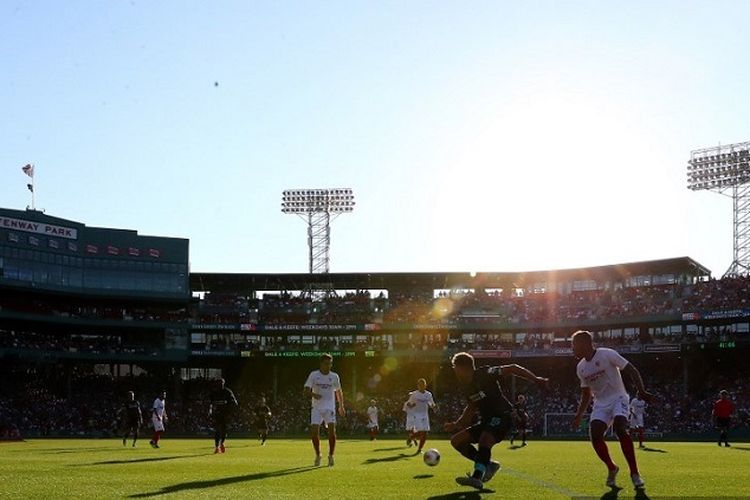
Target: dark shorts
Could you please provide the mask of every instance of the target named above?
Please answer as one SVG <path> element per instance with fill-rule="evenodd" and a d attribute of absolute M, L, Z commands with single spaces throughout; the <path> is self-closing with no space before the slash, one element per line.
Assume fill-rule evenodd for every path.
<path fill-rule="evenodd" d="M 512 423 L 512 419 L 510 414 L 506 414 L 481 419 L 484 421 L 467 428 L 471 435 L 471 443 L 478 443 L 481 435 L 484 432 L 489 432 L 493 437 L 496 443 L 498 443 L 504 439 L 508 432 Z"/>
<path fill-rule="evenodd" d="M 125 422 L 125 429 L 130 430 L 134 429 L 137 430 L 140 426 L 139 421 L 137 420 L 130 420 L 130 419 Z"/>
<path fill-rule="evenodd" d="M 265 421 L 257 421 L 256 424 L 256 429 L 260 431 L 268 431 L 269 427 L 268 423 Z"/>
<path fill-rule="evenodd" d="M 730 418 L 726 418 L 718 417 L 716 419 L 716 424 L 717 428 L 724 429 L 725 429 L 729 428 L 730 424 Z"/>

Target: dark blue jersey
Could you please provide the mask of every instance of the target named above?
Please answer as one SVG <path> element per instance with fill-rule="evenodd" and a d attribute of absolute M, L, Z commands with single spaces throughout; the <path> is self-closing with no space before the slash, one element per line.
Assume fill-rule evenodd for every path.
<path fill-rule="evenodd" d="M 232 391 L 228 388 L 224 388 L 211 393 L 211 401 L 213 416 L 218 419 L 227 418 L 238 405 L 237 401 Z"/>
<path fill-rule="evenodd" d="M 506 415 L 510 413 L 513 407 L 505 396 L 499 383 L 499 379 L 501 374 L 501 366 L 477 368 L 474 372 L 471 383 L 465 387 L 464 392 L 469 401 L 477 405 L 479 413 L 483 421 L 490 419 L 494 416 Z"/>
<path fill-rule="evenodd" d="M 123 410 L 125 417 L 128 421 L 134 422 L 138 422 L 142 421 L 142 414 L 140 404 L 138 401 L 133 401 L 127 400 L 123 406 Z"/>

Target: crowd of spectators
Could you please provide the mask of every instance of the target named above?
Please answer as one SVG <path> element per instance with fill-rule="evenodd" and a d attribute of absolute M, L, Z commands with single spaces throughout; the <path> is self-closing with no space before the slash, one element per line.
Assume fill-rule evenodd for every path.
<path fill-rule="evenodd" d="M 16 330 L 0 329 L 0 349 L 9 349 L 32 350 L 51 352 L 58 352 L 106 354 L 139 354 L 157 356 L 161 351 L 154 343 L 143 340 L 127 342 L 120 335 L 94 335 L 57 333 L 53 334 Z"/>
<path fill-rule="evenodd" d="M 132 321 L 186 322 L 189 318 L 187 307 L 174 309 L 152 306 L 117 306 L 104 304 L 94 305 L 82 305 L 72 302 L 68 299 L 46 299 L 36 298 L 32 299 L 10 295 L 0 298 L 0 310 L 39 315 L 47 315 L 63 318 L 97 320 Z"/>
<path fill-rule="evenodd" d="M 295 294 L 288 292 L 265 295 L 261 300 L 242 297 L 221 296 L 225 307 L 220 312 L 210 305 L 216 300 L 208 294 L 199 304 L 197 320 L 204 323 L 253 322 L 268 324 L 365 324 L 373 322 L 391 324 L 464 324 L 498 323 L 513 324 L 559 322 L 659 315 L 673 315 L 711 310 L 723 310 L 750 307 L 750 277 L 728 277 L 689 285 L 676 284 L 624 287 L 578 291 L 565 294 L 550 290 L 534 292 L 509 289 L 440 291 L 436 294 L 420 294 L 394 291 L 386 298 L 382 292 L 374 298 L 365 290 L 330 296 L 314 301 L 309 294 Z"/>
<path fill-rule="evenodd" d="M 8 437 L 19 433 L 23 436 L 115 436 L 119 430 L 120 411 L 126 392 L 133 389 L 143 408 L 147 428 L 152 402 L 166 385 L 167 394 L 168 432 L 174 435 L 206 435 L 210 433 L 208 410 L 210 394 L 216 381 L 204 379 L 179 380 L 174 378 L 167 380 L 145 375 L 126 378 L 115 378 L 83 371 L 76 373 L 67 381 L 49 374 L 44 376 L 29 369 L 22 370 L 4 369 L 2 375 L 5 382 L 0 389 L 0 436 Z M 681 383 L 667 373 L 655 374 L 648 372 L 646 383 L 658 401 L 647 408 L 645 421 L 647 433 L 694 435 L 708 435 L 712 430 L 711 409 L 720 389 L 728 389 L 737 409 L 733 427 L 750 427 L 750 375 L 728 376 L 717 374 L 685 394 Z M 230 431 L 236 434 L 251 434 L 255 432 L 256 408 L 264 396 L 272 411 L 270 422 L 272 433 L 279 435 L 300 435 L 306 433 L 309 420 L 309 402 L 301 397 L 301 387 L 280 389 L 274 398 L 269 387 L 250 386 L 232 386 L 241 405 L 231 420 Z M 346 416 L 339 418 L 338 429 L 342 436 L 364 436 L 366 432 L 366 409 L 371 398 L 375 398 L 380 409 L 381 432 L 387 435 L 403 434 L 404 418 L 402 407 L 408 396 L 407 388 L 387 390 L 380 387 L 373 392 L 346 395 Z M 562 414 L 555 418 L 547 418 L 550 434 L 570 434 L 569 425 L 578 403 L 579 389 L 575 379 L 558 380 L 553 378 L 551 389 L 543 394 L 533 389 L 526 394 L 530 417 L 529 426 L 534 436 L 544 434 L 544 414 Z M 440 432 L 443 423 L 454 420 L 460 415 L 465 403 L 461 395 L 451 387 L 445 387 L 435 394 L 437 406 L 431 417 L 434 432 Z"/>

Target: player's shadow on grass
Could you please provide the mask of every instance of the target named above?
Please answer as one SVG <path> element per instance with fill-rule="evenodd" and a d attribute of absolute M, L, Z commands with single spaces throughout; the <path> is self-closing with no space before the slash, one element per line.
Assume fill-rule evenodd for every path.
<path fill-rule="evenodd" d="M 197 490 L 237 483 L 302 473 L 320 468 L 318 467 L 306 466 L 267 472 L 228 477 L 210 480 L 186 482 L 164 487 L 158 491 L 130 495 L 130 498 L 144 498 L 173 493 L 177 493 L 190 490 Z"/>
<path fill-rule="evenodd" d="M 73 449 L 60 449 L 56 451 L 52 451 L 48 450 L 41 451 L 41 453 L 46 454 L 69 454 L 83 452 L 89 453 L 102 452 L 113 452 L 113 448 L 77 448 Z"/>
<path fill-rule="evenodd" d="M 520 449 L 525 447 L 521 445 L 512 445 L 507 448 L 510 450 L 515 450 Z"/>
<path fill-rule="evenodd" d="M 665 450 L 664 450 L 656 448 L 652 448 L 647 446 L 641 449 L 645 452 L 669 453 Z"/>
<path fill-rule="evenodd" d="M 413 457 L 416 455 L 414 454 L 408 454 L 400 453 L 402 454 L 379 458 L 371 458 L 364 461 L 362 465 L 368 465 L 377 463 L 392 462 Z"/>
<path fill-rule="evenodd" d="M 734 446 L 731 447 L 731 448 L 742 451 L 750 451 L 750 447 Z"/>
<path fill-rule="evenodd" d="M 136 463 L 153 462 L 165 461 L 209 455 L 211 454 L 194 454 L 192 455 L 181 455 L 161 457 L 154 457 L 135 459 L 131 459 L 113 460 L 96 462 L 79 464 L 69 464 L 69 466 L 74 467 L 105 465 L 115 465 Z"/>
<path fill-rule="evenodd" d="M 624 489 L 619 487 L 615 487 L 600 497 L 603 500 L 614 500 L 618 499 L 618 494 Z M 644 488 L 637 488 L 634 498 L 637 500 L 651 500 L 646 493 Z"/>
<path fill-rule="evenodd" d="M 374 452 L 389 451 L 395 451 L 404 449 L 404 445 L 399 447 L 379 448 L 373 449 Z"/>
<path fill-rule="evenodd" d="M 413 479 L 426 479 L 434 477 L 434 475 L 432 474 L 421 474 L 413 476 Z"/>
<path fill-rule="evenodd" d="M 431 496 L 426 500 L 480 500 L 483 493 L 494 493 L 494 490 L 483 489 L 479 491 L 457 492 L 452 493 L 443 495 Z"/>

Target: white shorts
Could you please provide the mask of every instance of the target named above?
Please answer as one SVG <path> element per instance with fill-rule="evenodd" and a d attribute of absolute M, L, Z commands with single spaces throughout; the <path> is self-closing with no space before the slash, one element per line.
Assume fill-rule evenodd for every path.
<path fill-rule="evenodd" d="M 379 427 L 378 422 L 368 422 L 368 426 L 367 424 L 368 429 L 372 429 L 377 428 Z"/>
<path fill-rule="evenodd" d="M 160 420 L 155 417 L 152 417 L 152 421 L 153 427 L 155 431 L 164 431 L 165 429 L 163 420 L 164 419 Z"/>
<path fill-rule="evenodd" d="M 608 427 L 612 424 L 615 417 L 620 416 L 627 418 L 629 414 L 629 395 L 622 395 L 609 404 L 602 405 L 595 403 L 590 417 L 590 421 L 597 420 L 604 422 Z"/>
<path fill-rule="evenodd" d="M 643 415 L 632 415 L 629 420 L 629 426 L 632 428 L 642 428 L 644 425 Z"/>
<path fill-rule="evenodd" d="M 334 410 L 326 409 L 321 409 L 311 408 L 311 425 L 319 425 L 322 423 L 336 425 L 336 414 Z"/>
<path fill-rule="evenodd" d="M 406 424 L 405 429 L 408 431 L 413 431 L 415 427 L 415 423 L 414 416 L 412 415 L 407 415 L 406 420 Z"/>
<path fill-rule="evenodd" d="M 417 432 L 426 432 L 430 431 L 430 423 L 428 415 L 414 415 L 414 430 Z"/>

